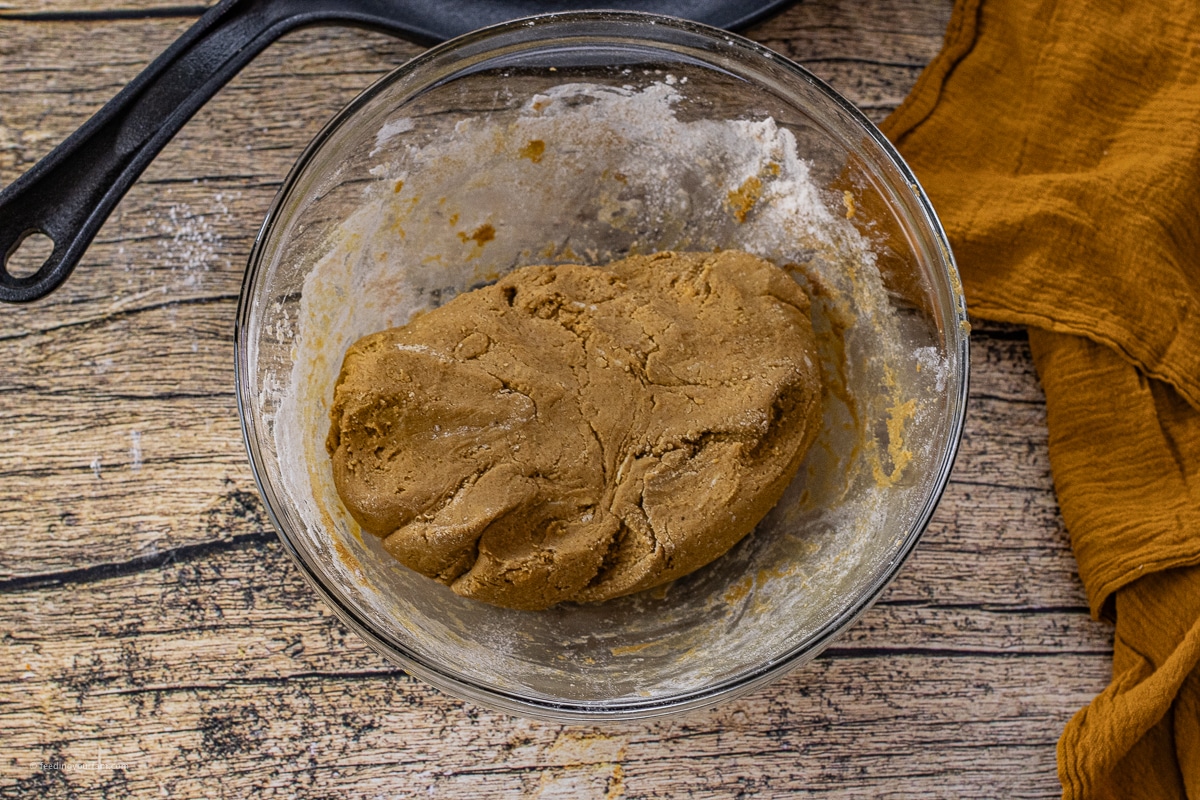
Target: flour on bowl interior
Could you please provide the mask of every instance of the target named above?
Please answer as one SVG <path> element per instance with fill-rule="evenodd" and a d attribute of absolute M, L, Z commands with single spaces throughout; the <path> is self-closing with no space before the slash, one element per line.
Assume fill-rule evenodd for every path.
<path fill-rule="evenodd" d="M 280 388 L 275 434 L 286 490 L 305 523 L 304 540 L 328 562 L 330 575 L 364 601 L 363 614 L 434 659 L 453 659 L 472 678 L 504 690 L 531 691 L 530 674 L 543 686 L 635 698 L 702 687 L 715 679 L 713 671 L 778 657 L 836 617 L 840 604 L 891 556 L 926 488 L 895 458 L 908 441 L 931 440 L 936 417 L 905 401 L 936 396 L 933 381 L 945 372 L 937 353 L 911 346 L 881 280 L 871 243 L 829 198 L 841 195 L 818 186 L 792 132 L 771 119 L 683 119 L 677 112 L 688 88 L 673 79 L 636 87 L 573 83 L 546 90 L 514 109 L 462 119 L 443 131 L 427 120 L 399 116 L 385 123 L 375 140 L 373 177 L 355 211 L 328 228 L 323 253 L 304 281 L 290 380 Z M 332 392 L 346 347 L 363 335 L 400 324 L 516 267 L 533 263 L 604 263 L 635 252 L 743 249 L 786 267 L 814 295 L 813 312 L 829 391 L 821 436 L 784 499 L 743 543 L 717 562 L 662 591 L 611 601 L 600 608 L 571 606 L 534 614 L 484 607 L 398 566 L 370 535 L 362 538 L 338 499 L 324 445 Z M 532 663 L 551 646 L 561 654 L 543 664 Z M 653 665 L 656 679 L 638 678 Z M 686 658 L 698 649 L 712 657 Z"/>

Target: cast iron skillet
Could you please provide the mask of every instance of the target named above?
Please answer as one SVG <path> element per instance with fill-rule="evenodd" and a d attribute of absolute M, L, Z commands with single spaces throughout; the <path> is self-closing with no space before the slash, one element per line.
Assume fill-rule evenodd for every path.
<path fill-rule="evenodd" d="M 540 13 L 596 7 L 586 0 L 543 2 L 536 0 L 223 0 L 211 8 L 178 40 L 78 130 L 0 193 L 0 300 L 19 303 L 40 299 L 58 287 L 70 274 L 108 215 L 150 162 L 189 118 L 250 60 L 283 34 L 302 26 L 333 23 L 371 28 L 429 45 L 483 26 Z M 744 27 L 789 4 L 792 0 L 604 0 L 603 7 L 680 16 L 729 30 Z M 9 272 L 7 263 L 26 238 L 39 233 L 53 241 L 53 252 L 35 272 L 18 278 Z"/>

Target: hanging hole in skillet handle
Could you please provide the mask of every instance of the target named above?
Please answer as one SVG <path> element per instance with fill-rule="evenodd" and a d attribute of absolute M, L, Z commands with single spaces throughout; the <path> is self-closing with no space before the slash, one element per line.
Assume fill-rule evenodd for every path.
<path fill-rule="evenodd" d="M 5 256 L 1 265 L 7 277 L 19 280 L 30 278 L 46 265 L 55 248 L 55 241 L 43 232 L 38 230 L 30 230 L 25 233 Z"/>
<path fill-rule="evenodd" d="M 25 226 L 5 226 L 0 218 L 0 301 L 14 303 L 30 302 L 44 296 L 54 289 L 69 275 L 74 263 L 65 261 L 67 248 L 60 246 L 55 235 L 27 222 Z"/>

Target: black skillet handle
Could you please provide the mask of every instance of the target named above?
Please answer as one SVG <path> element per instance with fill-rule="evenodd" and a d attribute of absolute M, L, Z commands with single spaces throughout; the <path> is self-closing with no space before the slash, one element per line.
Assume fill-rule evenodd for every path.
<path fill-rule="evenodd" d="M 109 214 L 149 163 L 179 129 L 237 71 L 283 31 L 271 31 L 271 15 L 262 13 L 271 0 L 224 0 L 210 9 L 178 40 L 79 129 L 0 194 L 0 300 L 17 303 L 39 299 L 58 287 L 69 275 Z M 53 241 L 53 252 L 35 273 L 21 277 L 12 276 L 5 264 L 27 236 L 39 232 Z"/>
<path fill-rule="evenodd" d="M 420 41 L 435 37 L 404 18 L 403 5 L 392 0 L 223 0 L 208 10 L 188 31 L 70 137 L 0 193 L 0 302 L 29 302 L 45 296 L 66 280 L 109 214 L 155 156 L 202 105 L 255 56 L 283 34 L 303 25 L 334 21 L 389 31 Z M 38 232 L 53 241 L 52 253 L 35 273 L 19 278 L 10 273 L 6 264 L 27 237 Z"/>

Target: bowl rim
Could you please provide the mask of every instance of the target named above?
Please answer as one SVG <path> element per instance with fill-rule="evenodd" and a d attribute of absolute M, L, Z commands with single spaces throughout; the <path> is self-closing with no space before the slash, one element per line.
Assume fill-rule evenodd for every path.
<path fill-rule="evenodd" d="M 757 689 L 815 658 L 868 611 L 894 580 L 928 527 L 949 481 L 962 438 L 968 400 L 970 363 L 970 326 L 961 281 L 947 235 L 924 189 L 895 147 L 856 106 L 811 72 L 788 58 L 738 34 L 675 17 L 635 11 L 569 11 L 530 16 L 473 31 L 430 48 L 379 78 L 331 118 L 303 150 L 275 195 L 256 236 L 243 277 L 234 328 L 236 396 L 242 436 L 253 476 L 268 516 L 282 544 L 308 583 L 341 620 L 384 658 L 451 696 L 510 714 L 549 721 L 575 723 L 648 719 L 709 707 Z M 331 589 L 294 543 L 275 507 L 277 497 L 257 450 L 258 425 L 251 412 L 249 325 L 264 248 L 286 201 L 314 158 L 337 131 L 383 91 L 405 77 L 426 68 L 462 48 L 523 29 L 554 30 L 605 21 L 645 32 L 657 26 L 716 41 L 753 59 L 761 59 L 810 84 L 849 117 L 901 174 L 928 233 L 939 250 L 952 304 L 946 351 L 961 365 L 956 386 L 946 397 L 953 405 L 948 427 L 948 439 L 928 495 L 891 559 L 862 590 L 861 594 L 806 639 L 765 663 L 703 687 L 655 698 L 588 701 L 551 699 L 517 693 L 466 679 L 398 642 L 379 634 L 345 599 Z M 638 43 L 650 48 L 663 43 L 644 37 Z"/>

